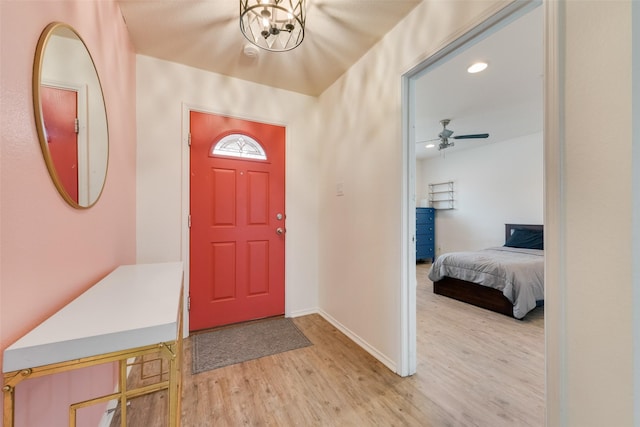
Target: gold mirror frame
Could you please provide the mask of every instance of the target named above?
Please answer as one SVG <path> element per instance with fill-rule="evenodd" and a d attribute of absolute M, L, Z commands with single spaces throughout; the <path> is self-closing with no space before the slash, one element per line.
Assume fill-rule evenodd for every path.
<path fill-rule="evenodd" d="M 106 110 L 102 88 L 94 62 L 84 41 L 71 25 L 58 22 L 53 22 L 44 29 L 37 44 L 33 68 L 33 102 L 37 132 L 44 159 L 49 173 L 56 188 L 65 201 L 74 208 L 83 209 L 93 206 L 101 196 L 106 179 L 109 153 L 109 140 Z M 75 129 L 75 148 L 72 142 L 64 143 L 75 150 L 75 164 L 61 165 L 59 156 L 55 158 L 50 147 L 56 140 L 57 128 L 51 125 L 54 115 L 48 111 L 62 111 L 57 108 L 49 109 L 47 100 L 46 115 L 43 109 L 43 95 L 49 91 L 53 91 L 53 99 L 60 99 L 56 93 L 75 93 L 76 109 L 75 123 L 71 124 Z M 64 127 L 73 135 L 74 130 L 68 130 L 69 117 L 65 117 Z"/>

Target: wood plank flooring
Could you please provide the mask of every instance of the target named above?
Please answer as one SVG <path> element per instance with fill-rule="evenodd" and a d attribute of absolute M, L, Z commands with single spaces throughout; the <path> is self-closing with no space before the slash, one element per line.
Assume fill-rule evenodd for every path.
<path fill-rule="evenodd" d="M 310 315 L 294 319 L 296 324 L 315 345 L 308 347 L 195 375 L 191 375 L 191 340 L 185 340 L 183 380 L 182 423 L 185 427 L 229 426 L 438 426 L 544 426 L 544 340 L 543 309 L 537 309 L 521 321 L 481 309 L 432 293 L 432 285 L 426 276 L 430 264 L 418 264 L 417 269 L 418 372 L 412 377 L 402 378 L 393 373 L 318 315 Z"/>

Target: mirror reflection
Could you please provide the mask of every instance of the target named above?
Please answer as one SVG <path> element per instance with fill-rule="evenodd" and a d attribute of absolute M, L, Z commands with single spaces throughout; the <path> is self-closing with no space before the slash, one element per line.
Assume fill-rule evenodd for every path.
<path fill-rule="evenodd" d="M 108 134 L 107 121 L 101 85 L 92 59 L 82 39 L 71 26 L 60 23 L 53 23 L 45 28 L 38 43 L 34 65 L 33 87 L 36 122 L 41 146 L 47 167 L 54 183 L 63 198 L 71 205 L 77 208 L 86 208 L 95 204 L 102 192 L 107 172 L 108 156 Z"/>

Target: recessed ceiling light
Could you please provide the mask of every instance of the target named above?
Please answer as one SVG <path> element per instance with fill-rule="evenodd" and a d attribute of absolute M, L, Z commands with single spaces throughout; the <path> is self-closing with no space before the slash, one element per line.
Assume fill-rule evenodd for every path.
<path fill-rule="evenodd" d="M 488 64 L 484 62 L 478 62 L 473 64 L 467 69 L 468 73 L 476 73 L 480 72 L 484 70 L 488 67 Z"/>
<path fill-rule="evenodd" d="M 424 147 L 428 148 L 432 148 L 436 146 L 433 144 L 428 144 Z"/>

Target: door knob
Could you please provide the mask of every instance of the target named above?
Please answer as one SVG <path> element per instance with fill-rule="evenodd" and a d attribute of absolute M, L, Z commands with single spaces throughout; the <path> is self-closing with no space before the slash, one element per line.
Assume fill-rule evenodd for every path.
<path fill-rule="evenodd" d="M 283 228 L 279 227 L 276 229 L 276 233 L 279 235 L 280 235 L 284 234 L 285 230 Z"/>

